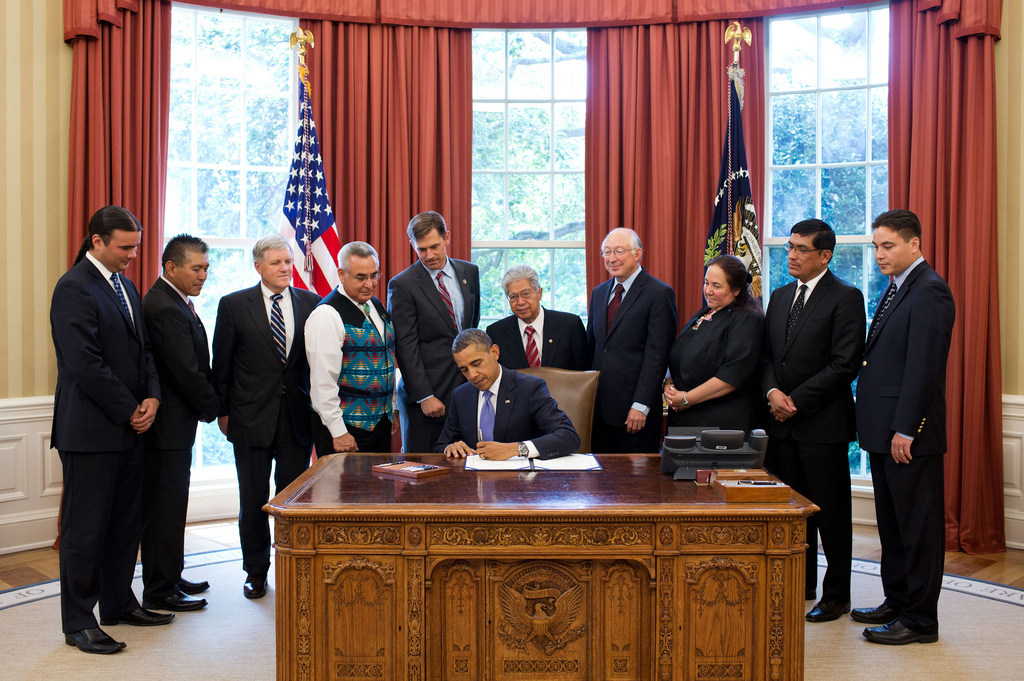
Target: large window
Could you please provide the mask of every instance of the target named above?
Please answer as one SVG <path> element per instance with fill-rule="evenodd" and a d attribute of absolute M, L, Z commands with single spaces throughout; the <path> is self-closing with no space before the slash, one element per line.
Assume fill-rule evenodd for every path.
<path fill-rule="evenodd" d="M 202 237 L 210 246 L 211 274 L 195 303 L 212 339 L 217 306 L 222 295 L 258 282 L 250 251 L 257 238 L 279 232 L 283 201 L 297 122 L 296 111 L 297 90 L 294 61 L 288 39 L 297 24 L 296 20 L 201 9 L 175 4 L 172 9 L 171 85 L 165 240 L 183 232 Z M 218 468 L 233 463 L 232 450 L 215 423 L 201 425 L 194 452 L 193 468 L 200 474 L 219 475 Z"/>
<path fill-rule="evenodd" d="M 766 292 L 789 282 L 785 247 L 792 224 L 813 217 L 828 221 L 838 236 L 831 267 L 836 275 L 864 291 L 869 317 L 887 283 L 874 263 L 870 224 L 875 215 L 888 209 L 887 102 L 889 19 L 888 7 L 872 7 L 855 11 L 842 11 L 769 20 L 768 93 L 769 186 L 765 225 Z M 854 443 L 850 449 L 850 472 L 857 477 L 869 474 L 866 454 Z"/>
<path fill-rule="evenodd" d="M 473 176 L 472 259 L 481 269 L 481 326 L 511 313 L 499 286 L 506 268 L 516 264 L 529 264 L 539 273 L 546 307 L 586 315 L 587 296 L 584 245 L 584 128 L 586 112 L 586 31 L 519 31 L 481 30 L 473 32 Z"/>

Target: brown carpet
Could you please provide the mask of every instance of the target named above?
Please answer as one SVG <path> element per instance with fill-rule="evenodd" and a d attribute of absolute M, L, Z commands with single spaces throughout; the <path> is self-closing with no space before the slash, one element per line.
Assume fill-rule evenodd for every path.
<path fill-rule="evenodd" d="M 229 681 L 272 681 L 275 677 L 274 592 L 259 601 L 247 601 L 240 592 L 243 575 L 237 560 L 187 569 L 185 577 L 210 580 L 213 588 L 204 595 L 212 604 L 203 612 L 179 614 L 169 626 L 144 628 L 121 625 L 105 628 L 112 636 L 129 644 L 126 650 L 111 656 L 85 655 L 64 643 L 60 630 L 59 596 L 15 605 L 17 593 L 7 591 L 0 615 L 0 678 L 11 681 L 81 680 L 124 681 L 136 678 L 190 681 L 213 679 Z M 1024 657 L 1021 653 L 1024 606 L 944 589 L 940 602 L 940 640 L 937 644 L 890 647 L 868 643 L 861 637 L 862 626 L 847 618 L 824 624 L 805 625 L 805 680 L 814 681 L 857 679 L 976 679 L 988 681 L 1018 681 L 1024 678 Z M 881 585 L 877 576 L 855 572 L 853 579 L 854 606 L 872 606 L 882 602 Z M 136 592 L 141 593 L 141 584 L 136 580 Z M 32 587 L 17 592 L 31 593 Z"/>

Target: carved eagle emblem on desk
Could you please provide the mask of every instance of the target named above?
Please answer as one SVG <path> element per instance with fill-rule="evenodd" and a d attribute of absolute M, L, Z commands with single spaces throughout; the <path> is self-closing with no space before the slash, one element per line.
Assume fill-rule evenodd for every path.
<path fill-rule="evenodd" d="M 551 655 L 582 636 L 586 630 L 585 622 L 575 627 L 583 602 L 584 591 L 580 584 L 563 591 L 534 582 L 524 585 L 521 591 L 503 585 L 499 587 L 498 594 L 503 617 L 499 624 L 498 633 L 499 639 L 511 648 L 521 650 L 531 643 L 546 654 Z"/>

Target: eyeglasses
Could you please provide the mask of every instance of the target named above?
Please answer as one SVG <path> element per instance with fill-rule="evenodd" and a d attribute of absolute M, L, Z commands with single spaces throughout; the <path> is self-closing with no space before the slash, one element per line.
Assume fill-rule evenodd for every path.
<path fill-rule="evenodd" d="M 346 269 L 345 272 L 359 283 L 365 283 L 366 281 L 377 282 L 381 275 L 380 271 L 375 272 L 369 275 L 364 274 L 354 275 Z"/>
<path fill-rule="evenodd" d="M 537 294 L 533 289 L 528 289 L 520 293 L 507 294 L 507 297 L 510 303 L 514 304 L 520 300 L 520 298 L 525 301 L 529 301 Z"/>
<path fill-rule="evenodd" d="M 627 249 L 622 247 L 614 249 L 602 249 L 600 252 L 602 256 L 606 258 L 614 255 L 617 257 L 621 257 L 627 253 L 634 252 L 638 249 L 632 248 Z"/>
<path fill-rule="evenodd" d="M 827 250 L 826 249 L 814 248 L 809 248 L 802 246 L 797 245 L 790 243 L 786 243 L 785 248 L 787 252 L 791 252 L 795 251 L 798 255 L 803 255 L 817 251 Z"/>

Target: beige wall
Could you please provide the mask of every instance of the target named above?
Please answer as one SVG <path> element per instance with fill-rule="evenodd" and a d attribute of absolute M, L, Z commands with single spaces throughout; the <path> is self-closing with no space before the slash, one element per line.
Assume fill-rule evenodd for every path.
<path fill-rule="evenodd" d="M 71 48 L 62 41 L 62 0 L 1 0 L 0 33 L 6 39 L 0 55 L 0 194 L 0 241 L 7 256 L 0 311 L 0 399 L 52 394 L 56 373 L 48 320 L 49 296 L 66 263 L 67 162 L 71 67 Z M 1024 33 L 1024 9 L 1022 3 L 1005 0 L 1003 7 L 1002 41 L 996 44 L 999 167 L 1000 301 L 1003 383 L 1003 394 L 1024 394 L 1024 363 L 1020 358 L 1024 343 L 1024 301 L 1021 296 L 1021 255 L 1024 236 L 1021 224 L 1020 197 L 1024 196 L 1024 168 L 1021 151 L 1024 120 L 1024 47 L 1018 37 Z"/>
<path fill-rule="evenodd" d="M 1021 265 L 1022 244 L 1024 240 L 1021 219 L 1021 199 L 1024 194 L 1024 170 L 1021 146 L 1024 129 L 1024 108 L 1021 103 L 1024 92 L 1024 48 L 1020 40 L 1024 24 L 1024 8 L 1018 0 L 1004 0 L 1001 33 L 1004 39 L 996 43 L 995 58 L 997 103 L 999 272 L 1003 394 L 1018 395 L 1024 393 L 1024 363 L 1021 358 L 1024 342 L 1022 327 L 1024 323 L 1024 302 L 1021 295 L 1021 281 L 1024 271 Z"/>
<path fill-rule="evenodd" d="M 52 395 L 56 379 L 56 365 L 50 337 L 48 315 L 50 294 L 66 263 L 67 168 L 72 49 L 63 43 L 62 0 L 4 0 L 0 8 L 0 34 L 5 42 L 0 51 L 0 240 L 6 260 L 0 284 L 0 328 L 0 398 Z"/>

